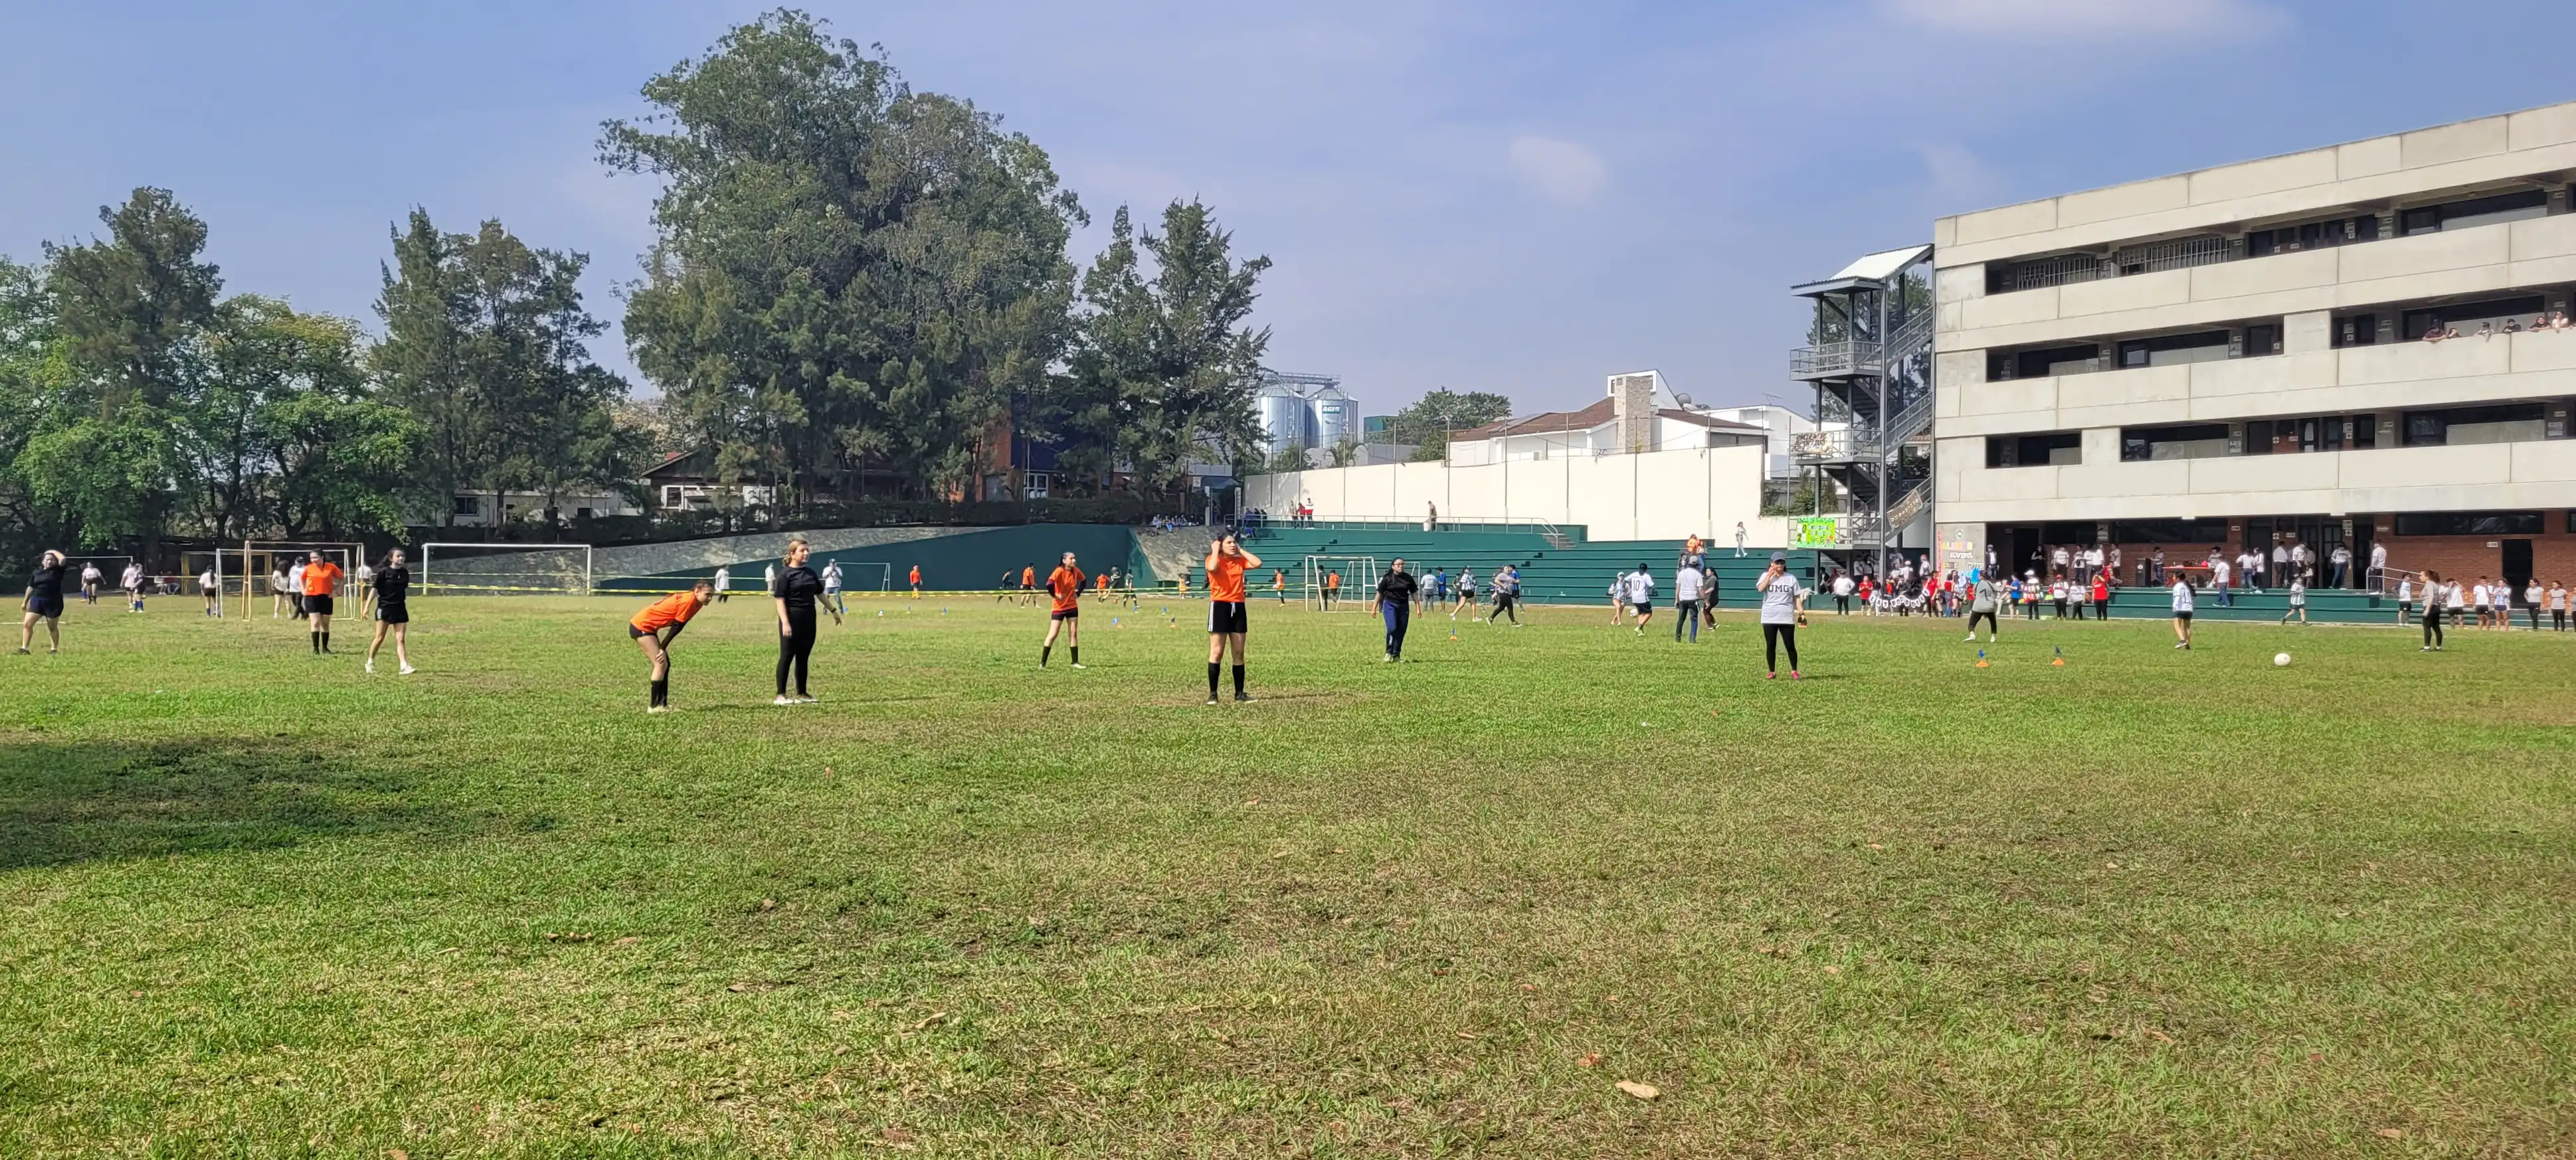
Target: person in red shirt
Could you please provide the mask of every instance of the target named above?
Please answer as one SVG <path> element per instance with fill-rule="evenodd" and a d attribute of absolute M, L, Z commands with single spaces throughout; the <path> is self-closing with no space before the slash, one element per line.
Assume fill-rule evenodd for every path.
<path fill-rule="evenodd" d="M 630 636 L 638 644 L 651 666 L 649 713 L 669 712 L 668 696 L 669 648 L 685 625 L 713 598 L 714 586 L 712 579 L 700 579 L 690 589 L 664 597 L 636 614 L 629 622 Z"/>
<path fill-rule="evenodd" d="M 330 621 L 333 614 L 336 586 L 343 573 L 341 568 L 328 560 L 318 551 L 309 552 L 303 579 L 303 601 L 309 619 L 312 648 L 315 655 L 328 655 L 330 651 Z"/>
<path fill-rule="evenodd" d="M 1075 553 L 1068 551 L 1063 554 L 1061 562 L 1047 577 L 1047 589 L 1053 598 L 1050 613 L 1050 624 L 1041 653 L 1041 667 L 1045 668 L 1060 630 L 1067 636 L 1071 666 L 1074 670 L 1086 668 L 1079 661 L 1078 603 L 1086 578 L 1077 565 Z"/>
<path fill-rule="evenodd" d="M 2110 598 L 2110 573 L 2107 569 L 2096 574 L 2092 587 L 2092 595 L 2097 620 L 2107 621 Z"/>
<path fill-rule="evenodd" d="M 1020 592 L 1023 603 L 1033 603 L 1038 588 L 1037 575 L 1034 569 L 1034 564 L 1024 566 L 1020 579 Z"/>
<path fill-rule="evenodd" d="M 1231 645 L 1234 698 L 1238 703 L 1252 701 L 1245 690 L 1245 641 L 1248 625 L 1244 580 L 1246 571 L 1262 566 L 1259 557 L 1242 549 L 1236 536 L 1230 533 L 1212 544 L 1203 562 L 1210 590 L 1208 690 L 1207 705 L 1218 704 L 1219 675 L 1226 651 Z"/>

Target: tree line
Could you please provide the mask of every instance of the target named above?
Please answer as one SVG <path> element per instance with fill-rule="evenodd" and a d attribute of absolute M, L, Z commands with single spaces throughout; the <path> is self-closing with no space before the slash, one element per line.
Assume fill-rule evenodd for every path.
<path fill-rule="evenodd" d="M 710 51 L 646 82 L 647 115 L 602 125 L 599 161 L 658 182 L 654 241 L 627 301 L 622 328 L 636 367 L 660 396 L 645 406 L 590 350 L 606 329 L 577 289 L 587 256 L 529 245 L 496 221 L 449 233 L 418 208 L 392 228 L 372 327 L 254 293 L 230 294 L 205 252 L 209 226 L 168 190 L 147 188 L 100 212 L 100 234 L 47 247 L 35 264 L 0 259 L 0 517 L 21 541 L 132 545 L 154 556 L 164 538 L 342 538 L 446 517 L 455 495 L 564 494 L 627 487 L 662 453 L 707 451 L 718 481 L 770 488 L 773 516 L 861 499 L 974 499 L 997 438 L 1033 437 L 1053 444 L 1058 494 L 1177 493 L 1191 463 L 1257 464 L 1260 431 L 1252 396 L 1269 333 L 1248 323 L 1268 258 L 1235 256 L 1232 237 L 1198 200 L 1168 204 L 1153 228 L 1116 209 L 1102 253 L 1079 269 L 1067 247 L 1090 217 L 1039 146 L 964 99 L 913 90 L 881 52 L 833 37 L 806 14 L 781 10 L 729 31 Z"/>

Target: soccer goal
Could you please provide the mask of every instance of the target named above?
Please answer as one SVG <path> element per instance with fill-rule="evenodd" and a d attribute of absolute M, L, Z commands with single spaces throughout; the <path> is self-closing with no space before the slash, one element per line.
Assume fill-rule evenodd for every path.
<path fill-rule="evenodd" d="M 420 595 L 588 595 L 592 590 L 592 545 L 584 544 L 465 543 L 421 543 L 416 580 Z"/>
<path fill-rule="evenodd" d="M 1313 611 L 1372 611 L 1380 573 L 1376 558 L 1364 556 L 1310 556 L 1303 558 L 1302 577 L 1306 606 Z"/>
<path fill-rule="evenodd" d="M 230 577 L 239 577 L 243 598 L 240 602 L 245 619 L 252 617 L 256 596 L 270 597 L 273 613 L 278 608 L 278 596 L 296 596 L 291 590 L 294 570 L 316 552 L 342 570 L 345 581 L 354 586 L 358 568 L 365 562 L 364 545 L 355 542 L 246 540 L 238 551 L 228 548 L 220 552 L 217 570 L 219 584 L 228 583 Z M 234 565 L 230 570 L 223 565 L 228 562 Z"/>
<path fill-rule="evenodd" d="M 66 587 L 75 592 L 82 593 L 84 599 L 95 597 L 102 598 L 118 594 L 124 570 L 133 562 L 133 557 L 124 555 L 65 556 Z M 94 593 L 90 593 L 87 570 L 94 567 L 99 574 Z"/>

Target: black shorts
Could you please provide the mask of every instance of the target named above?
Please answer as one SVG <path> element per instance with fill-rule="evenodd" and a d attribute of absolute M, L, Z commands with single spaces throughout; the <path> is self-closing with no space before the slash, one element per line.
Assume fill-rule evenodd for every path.
<path fill-rule="evenodd" d="M 629 623 L 630 639 L 639 639 L 649 636 L 658 636 L 658 630 L 648 630 Z"/>
<path fill-rule="evenodd" d="M 1248 631 L 1247 603 L 1238 601 L 1211 601 L 1208 631 L 1212 634 L 1242 634 Z"/>
<path fill-rule="evenodd" d="M 27 603 L 27 610 L 42 618 L 59 618 L 62 614 L 64 606 L 62 598 L 58 595 L 52 596 L 32 596 Z"/>
<path fill-rule="evenodd" d="M 2192 611 L 2176 611 L 2172 614 L 2174 619 L 2186 625 L 2191 622 L 2193 615 Z"/>
<path fill-rule="evenodd" d="M 378 621 L 388 624 L 407 624 L 409 619 L 406 602 L 397 601 L 378 605 Z"/>
<path fill-rule="evenodd" d="M 1632 602 L 1629 607 L 1634 612 L 1640 615 L 1650 615 L 1655 608 L 1650 600 L 1641 602 Z"/>
<path fill-rule="evenodd" d="M 308 614 L 326 616 L 333 614 L 334 598 L 328 595 L 307 595 L 303 600 L 305 609 Z"/>
<path fill-rule="evenodd" d="M 1070 609 L 1050 609 L 1050 619 L 1054 621 L 1077 619 L 1079 615 L 1078 607 Z"/>

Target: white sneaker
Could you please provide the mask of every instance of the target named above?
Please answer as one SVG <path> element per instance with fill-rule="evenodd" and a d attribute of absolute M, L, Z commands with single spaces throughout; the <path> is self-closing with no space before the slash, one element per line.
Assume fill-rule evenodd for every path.
<path fill-rule="evenodd" d="M 774 698 L 773 704 L 776 706 L 788 706 L 798 703 L 784 695 L 779 695 Z"/>
<path fill-rule="evenodd" d="M 364 663 L 364 673 L 373 674 L 375 670 L 372 658 L 368 658 Z"/>
<path fill-rule="evenodd" d="M 670 707 L 666 705 L 656 705 L 648 707 L 647 714 L 663 714 L 671 711 Z"/>
<path fill-rule="evenodd" d="M 1964 639 L 1965 642 L 1973 643 L 1976 639 L 1971 631 Z"/>
<path fill-rule="evenodd" d="M 1086 670 L 1088 667 L 1077 662 L 1071 664 L 1070 667 L 1077 670 Z"/>
<path fill-rule="evenodd" d="M 398 671 L 400 675 L 411 675 L 416 672 L 415 667 L 407 663 L 401 665 Z"/>

